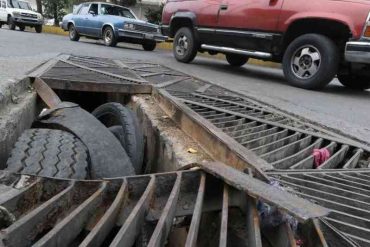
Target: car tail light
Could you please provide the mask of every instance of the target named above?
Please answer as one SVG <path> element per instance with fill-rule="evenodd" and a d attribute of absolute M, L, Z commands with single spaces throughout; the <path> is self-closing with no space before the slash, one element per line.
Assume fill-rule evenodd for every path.
<path fill-rule="evenodd" d="M 366 21 L 363 33 L 363 37 L 368 38 L 370 38 L 370 12 L 369 14 Z"/>

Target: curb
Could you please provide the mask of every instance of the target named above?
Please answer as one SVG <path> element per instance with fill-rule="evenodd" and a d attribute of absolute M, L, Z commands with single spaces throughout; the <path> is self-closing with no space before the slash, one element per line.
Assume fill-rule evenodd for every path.
<path fill-rule="evenodd" d="M 249 59 L 248 64 L 256 65 L 265 67 L 274 68 L 281 68 L 281 64 L 277 63 L 255 59 Z M 61 28 L 54 26 L 43 26 L 43 32 L 57 35 L 68 36 L 68 33 L 61 29 Z M 167 50 L 172 50 L 173 47 L 171 42 L 165 42 L 157 44 L 157 48 Z M 214 55 L 210 55 L 207 53 L 203 53 L 202 56 L 215 58 L 225 60 L 225 56 L 222 54 Z"/>

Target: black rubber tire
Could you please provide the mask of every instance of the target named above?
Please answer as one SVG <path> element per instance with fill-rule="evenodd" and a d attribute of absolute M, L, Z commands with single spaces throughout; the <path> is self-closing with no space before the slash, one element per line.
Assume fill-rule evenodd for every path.
<path fill-rule="evenodd" d="M 193 30 L 187 27 L 183 27 L 178 30 L 175 35 L 173 45 L 173 52 L 176 59 L 178 61 L 185 63 L 189 63 L 194 60 L 197 54 L 198 48 L 198 42 L 194 34 Z M 186 52 L 182 55 L 177 52 L 176 49 L 176 45 L 179 41 L 179 39 L 184 36 L 189 40 L 188 43 L 188 48 Z"/>
<path fill-rule="evenodd" d="M 365 90 L 370 89 L 370 77 L 354 75 L 350 75 L 338 74 L 337 77 L 339 81 L 342 85 L 351 89 L 358 90 Z"/>
<path fill-rule="evenodd" d="M 48 129 L 31 129 L 24 131 L 17 141 L 7 162 L 7 166 L 6 170 L 17 173 L 50 177 L 77 179 L 83 179 L 88 178 L 88 151 L 84 144 L 75 136 L 65 131 Z"/>
<path fill-rule="evenodd" d="M 100 106 L 93 111 L 92 114 L 110 129 L 112 132 L 118 139 L 130 158 L 132 164 L 135 170 L 136 174 L 141 174 L 143 166 L 144 146 L 144 140 L 141 128 L 140 127 L 136 115 L 128 108 L 119 103 L 107 103 Z M 117 126 L 117 125 L 123 129 L 121 131 Z"/>
<path fill-rule="evenodd" d="M 0 28 L 2 28 L 2 24 L 0 22 Z"/>
<path fill-rule="evenodd" d="M 229 64 L 234 67 L 240 67 L 246 64 L 249 59 L 249 58 L 244 56 L 233 54 L 226 54 L 226 59 Z"/>
<path fill-rule="evenodd" d="M 19 30 L 21 31 L 25 31 L 25 26 L 19 26 Z"/>
<path fill-rule="evenodd" d="M 112 28 L 110 27 L 105 27 L 103 31 L 103 39 L 104 43 L 106 46 L 115 47 L 117 44 L 117 39 Z M 110 41 L 108 43 L 106 40 L 106 35 L 109 33 L 107 32 L 111 32 L 112 33 L 112 37 Z"/>
<path fill-rule="evenodd" d="M 36 27 L 35 25 L 35 30 L 37 33 L 41 33 L 42 31 L 42 27 L 43 29 L 42 25 L 37 25 Z"/>
<path fill-rule="evenodd" d="M 80 37 L 80 36 L 75 28 L 76 27 L 72 24 L 71 23 L 68 27 L 69 33 L 69 37 L 71 41 L 79 41 Z"/>
<path fill-rule="evenodd" d="M 285 52 L 283 60 L 283 70 L 286 78 L 291 85 L 298 87 L 313 90 L 317 89 L 321 89 L 325 87 L 334 77 L 338 71 L 340 59 L 338 48 L 332 40 L 325 36 L 317 34 L 305 34 L 297 38 L 290 44 Z M 297 49 L 306 45 L 314 47 L 320 52 L 321 56 L 321 60 L 319 68 L 315 75 L 307 79 L 303 79 L 296 76 L 293 71 L 291 64 L 291 61 Z"/>
<path fill-rule="evenodd" d="M 7 24 L 10 30 L 15 30 L 16 26 L 12 17 L 8 17 L 8 23 Z"/>
<path fill-rule="evenodd" d="M 157 45 L 155 41 L 148 41 L 144 43 L 143 42 L 142 46 L 145 51 L 151 51 L 155 50 L 156 46 Z"/>

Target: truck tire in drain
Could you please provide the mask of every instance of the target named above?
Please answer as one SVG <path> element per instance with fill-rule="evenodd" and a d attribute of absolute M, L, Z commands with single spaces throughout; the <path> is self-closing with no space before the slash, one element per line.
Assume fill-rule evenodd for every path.
<path fill-rule="evenodd" d="M 136 115 L 128 108 L 119 103 L 107 103 L 100 106 L 91 113 L 111 130 L 111 131 L 117 138 L 129 156 L 135 170 L 136 174 L 141 174 L 142 170 L 144 151 L 144 144 L 143 135 L 138 122 Z"/>
<path fill-rule="evenodd" d="M 89 158 L 87 149 L 83 143 L 75 136 L 65 131 L 50 129 L 30 129 L 25 131 L 24 131 L 17 141 L 7 162 L 7 166 L 6 170 L 17 173 L 28 174 L 50 177 L 64 178 L 83 179 L 88 178 L 88 160 Z"/>

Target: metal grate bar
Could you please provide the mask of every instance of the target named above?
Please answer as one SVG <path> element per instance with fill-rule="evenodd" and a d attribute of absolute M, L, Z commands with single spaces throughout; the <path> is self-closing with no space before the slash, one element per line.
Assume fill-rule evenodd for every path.
<path fill-rule="evenodd" d="M 251 140 L 257 139 L 277 133 L 279 130 L 279 128 L 277 127 L 272 127 L 268 126 L 271 128 L 261 130 L 261 131 L 253 133 L 251 133 L 244 135 L 236 137 L 234 137 L 234 139 L 243 145 L 245 143 L 246 143 Z"/>
<path fill-rule="evenodd" d="M 329 158 L 328 160 L 318 167 L 318 169 L 329 169 L 338 168 L 338 166 L 343 160 L 349 148 L 349 146 L 347 145 L 342 145 L 341 149 Z"/>
<path fill-rule="evenodd" d="M 357 150 L 351 158 L 344 164 L 343 168 L 345 169 L 349 169 L 356 168 L 357 164 L 358 164 L 359 160 L 364 152 L 365 151 L 361 149 L 357 149 Z"/>
<path fill-rule="evenodd" d="M 221 218 L 221 225 L 219 247 L 226 247 L 227 245 L 228 224 L 229 206 L 229 190 L 228 185 L 224 184 L 223 195 L 222 213 Z"/>

